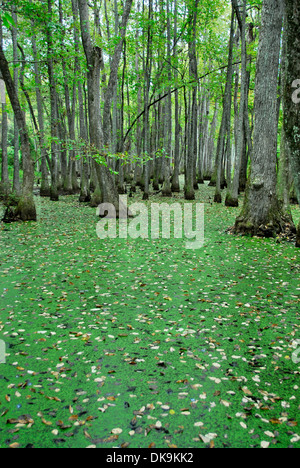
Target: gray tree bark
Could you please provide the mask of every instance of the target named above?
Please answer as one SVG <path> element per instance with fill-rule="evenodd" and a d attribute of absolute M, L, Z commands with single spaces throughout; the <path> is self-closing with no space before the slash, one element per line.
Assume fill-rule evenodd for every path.
<path fill-rule="evenodd" d="M 16 216 L 18 217 L 23 221 L 29 221 L 31 220 L 36 221 L 36 210 L 33 197 L 34 175 L 34 164 L 31 155 L 30 143 L 24 115 L 18 98 L 13 79 L 10 73 L 9 66 L 1 45 L 0 46 L 0 71 L 5 82 L 10 101 L 14 112 L 19 130 L 21 143 L 21 149 L 23 160 L 23 181 L 21 197 L 16 210 Z"/>
<path fill-rule="evenodd" d="M 245 137 L 244 126 L 246 98 L 247 55 L 246 42 L 246 11 L 247 1 L 243 0 L 243 8 L 241 32 L 241 59 L 242 63 L 241 78 L 241 90 L 239 114 L 237 134 L 236 154 L 233 179 L 226 196 L 225 206 L 233 206 L 237 207 L 239 203 L 238 202 L 239 184 L 244 148 Z M 233 5 L 236 13 L 238 10 L 237 0 L 232 0 Z"/>
<path fill-rule="evenodd" d="M 226 134 L 228 133 L 229 125 L 228 121 L 230 121 L 231 117 L 232 91 L 233 60 L 234 31 L 234 8 L 232 7 L 231 23 L 230 34 L 227 71 L 225 91 L 223 101 L 223 109 L 222 118 L 218 140 L 216 158 L 216 167 L 217 171 L 216 182 L 216 189 L 215 191 L 214 202 L 218 203 L 222 202 L 221 188 L 222 166 L 222 162 L 225 150 L 225 144 Z"/>
<path fill-rule="evenodd" d="M 283 102 L 284 114 L 284 128 L 286 145 L 289 155 L 294 181 L 295 191 L 300 205 L 300 149 L 299 145 L 300 141 L 300 39 L 299 35 L 300 15 L 300 5 L 298 0 L 285 0 L 285 9 L 286 27 L 285 31 L 286 37 L 286 66 L 284 80 Z M 298 224 L 296 246 L 300 248 L 300 223 Z"/>
<path fill-rule="evenodd" d="M 50 115 L 51 125 L 51 176 L 50 199 L 53 201 L 58 201 L 59 197 L 58 192 L 58 167 L 57 144 L 56 142 L 58 135 L 57 102 L 57 96 L 55 79 L 53 59 L 53 46 L 52 33 L 50 27 L 47 27 L 47 33 L 46 31 L 47 41 L 47 62 L 49 81 L 50 95 L 51 117 Z M 52 20 L 52 0 L 48 0 L 48 15 Z"/>
<path fill-rule="evenodd" d="M 279 61 L 283 14 L 283 5 L 281 0 L 263 0 L 262 21 L 257 62 L 257 68 L 255 94 L 255 118 L 253 144 L 253 151 L 251 163 L 251 171 L 245 195 L 244 203 L 241 214 L 236 220 L 234 232 L 267 237 L 273 237 L 285 229 L 285 220 L 276 190 L 277 174 L 276 170 L 277 162 L 277 135 L 278 129 L 277 106 L 277 98 L 279 67 Z"/>
<path fill-rule="evenodd" d="M 14 162 L 13 185 L 13 191 L 16 195 L 20 195 L 21 192 L 20 175 L 19 146 L 19 131 L 16 116 L 14 116 Z M 18 62 L 17 34 L 17 15 L 15 11 L 14 6 L 12 12 L 12 17 L 15 24 L 12 28 L 13 55 L 14 62 Z M 13 71 L 13 76 L 15 88 L 18 94 L 18 75 L 19 75 L 17 66 Z"/>
<path fill-rule="evenodd" d="M 31 38 L 32 50 L 33 53 L 34 67 L 35 87 L 39 129 L 39 140 L 41 155 L 41 180 L 40 195 L 43 197 L 50 197 L 50 188 L 48 179 L 47 156 L 47 150 L 45 144 L 45 136 L 44 119 L 42 99 L 41 88 L 42 85 L 41 80 L 40 69 L 38 61 L 36 38 L 34 33 Z M 34 21 L 32 21 L 32 27 L 34 32 Z"/>
<path fill-rule="evenodd" d="M 1 169 L 1 178 L 0 191 L 0 195 L 4 196 L 9 194 L 10 190 L 9 178 L 8 165 L 7 139 L 8 133 L 8 120 L 6 108 L 6 104 L 2 103 L 2 111 L 1 134 L 1 148 L 2 152 Z M 0 43 L 1 47 L 3 46 L 2 25 L 1 18 L 0 20 Z M 2 79 L 2 74 L 0 74 L 0 78 Z"/>
<path fill-rule="evenodd" d="M 85 53 L 88 69 L 87 76 L 89 123 L 89 131 L 91 151 L 96 156 L 103 153 L 104 142 L 109 141 L 109 134 L 107 131 L 107 121 L 104 116 L 103 121 L 105 128 L 105 135 L 103 139 L 103 130 L 101 125 L 100 108 L 100 72 L 103 65 L 102 50 L 93 44 L 90 33 L 88 4 L 86 0 L 78 0 L 82 41 Z M 119 196 L 111 173 L 106 165 L 100 164 L 95 164 L 101 191 L 102 202 L 114 204 L 117 216 L 119 216 Z M 120 59 L 123 43 L 122 39 L 117 46 L 111 66 L 111 74 L 110 79 L 106 93 L 104 115 L 109 116 L 113 91 L 117 78 L 117 70 Z M 125 32 L 130 10 L 132 4 L 132 0 L 127 0 L 124 10 L 122 22 L 122 34 L 125 38 Z"/>
<path fill-rule="evenodd" d="M 193 7 L 189 12 L 192 24 L 189 43 L 188 45 L 189 65 L 189 73 L 191 81 L 194 80 L 195 82 L 192 92 L 191 107 L 188 118 L 188 142 L 185 173 L 185 186 L 184 191 L 186 200 L 195 200 L 195 194 L 194 183 L 196 174 L 194 173 L 195 167 L 195 159 L 196 155 L 195 151 L 195 147 L 197 131 L 197 84 L 198 72 L 197 68 L 196 45 L 196 33 L 197 11 L 199 1 L 195 0 Z"/>

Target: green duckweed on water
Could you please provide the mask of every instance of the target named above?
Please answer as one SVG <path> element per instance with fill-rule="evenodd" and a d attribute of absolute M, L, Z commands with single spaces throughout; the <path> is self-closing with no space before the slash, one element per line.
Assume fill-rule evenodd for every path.
<path fill-rule="evenodd" d="M 224 231 L 234 222 L 239 210 L 211 205 L 208 196 L 213 193 L 208 188 L 198 193 L 197 200 L 205 203 L 205 244 L 200 250 L 186 250 L 184 239 L 99 239 L 96 234 L 97 220 L 94 209 L 78 203 L 76 197 L 62 197 L 56 204 L 36 197 L 39 216 L 38 223 L 0 225 L 0 338 L 6 349 L 5 363 L 0 364 L 0 447 L 67 448 L 77 447 L 184 448 L 268 448 L 300 448 L 299 409 L 299 363 L 296 344 L 300 336 L 299 324 L 300 254 L 292 243 L 232 236 Z M 299 219 L 299 208 L 293 208 L 294 219 Z M 150 199 L 159 202 L 159 196 Z"/>

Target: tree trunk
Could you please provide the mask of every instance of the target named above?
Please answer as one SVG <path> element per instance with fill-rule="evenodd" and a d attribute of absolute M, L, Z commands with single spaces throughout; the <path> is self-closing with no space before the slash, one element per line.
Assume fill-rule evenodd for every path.
<path fill-rule="evenodd" d="M 8 119 L 6 109 L 6 104 L 2 103 L 2 111 L 1 134 L 1 148 L 2 152 L 1 173 L 0 196 L 5 196 L 9 194 L 10 190 L 8 164 L 7 140 L 8 134 Z M 0 44 L 2 48 L 3 43 L 2 32 L 2 22 L 0 18 Z M 2 79 L 2 74 L 0 74 L 0 78 Z"/>
<path fill-rule="evenodd" d="M 50 116 L 51 130 L 51 179 L 50 196 L 50 200 L 54 201 L 58 201 L 59 198 L 58 193 L 58 168 L 57 145 L 56 141 L 58 136 L 58 129 L 57 106 L 57 96 L 55 80 L 53 61 L 53 44 L 51 28 L 47 26 L 47 63 L 49 80 L 50 94 L 51 118 Z M 48 12 L 49 18 L 52 18 L 52 0 L 48 0 Z"/>
<path fill-rule="evenodd" d="M 145 110 L 144 115 L 144 153 L 147 159 L 150 155 L 150 136 L 149 113 L 149 100 L 150 82 L 151 74 L 152 52 L 152 44 L 151 25 L 153 9 L 153 5 L 152 0 L 149 0 L 149 8 L 148 15 L 149 23 L 147 29 L 147 43 L 146 60 L 144 60 L 144 106 Z M 146 161 L 144 168 L 144 189 L 143 200 L 149 200 L 150 171 L 150 161 Z"/>
<path fill-rule="evenodd" d="M 90 145 L 95 156 L 102 154 L 104 143 L 109 142 L 109 134 L 105 130 L 105 138 L 103 141 L 103 130 L 101 125 L 100 112 L 100 71 L 103 65 L 102 50 L 98 47 L 93 45 L 90 34 L 88 5 L 86 0 L 78 0 L 80 19 L 82 40 L 87 62 L 88 71 L 87 74 L 88 98 L 89 123 Z M 97 164 L 97 171 L 101 192 L 102 202 L 114 204 L 117 216 L 119 216 L 119 198 L 111 172 L 106 166 Z M 104 116 L 109 118 L 113 89 L 116 84 L 118 67 L 122 50 L 123 40 L 116 46 L 114 58 L 111 65 L 111 74 L 108 87 L 106 91 Z M 127 0 L 125 6 L 121 25 L 122 31 L 121 36 L 125 38 L 125 31 L 132 3 L 132 0 Z M 107 119 L 104 117 L 103 122 L 107 131 Z"/>
<path fill-rule="evenodd" d="M 1 147 L 2 151 L 1 174 L 0 195 L 8 195 L 10 191 L 9 177 L 8 166 L 7 140 L 8 132 L 8 122 L 6 109 L 6 105 L 2 103 L 2 123 L 1 121 L 2 132 Z"/>
<path fill-rule="evenodd" d="M 247 186 L 243 208 L 241 214 L 236 221 L 233 232 L 268 237 L 272 237 L 280 233 L 285 227 L 285 221 L 281 205 L 278 199 L 276 189 L 277 174 L 276 170 L 277 162 L 277 133 L 278 129 L 277 108 L 278 73 L 283 13 L 282 0 L 263 0 L 262 21 L 257 62 L 257 67 L 255 97 L 255 120 L 253 144 L 253 152 L 251 164 L 251 172 Z"/>
<path fill-rule="evenodd" d="M 14 112 L 19 130 L 21 143 L 21 149 L 23 160 L 23 180 L 22 193 L 16 211 L 16 216 L 20 218 L 23 221 L 29 221 L 31 220 L 36 221 L 36 210 L 33 197 L 34 175 L 34 165 L 31 156 L 30 142 L 23 112 L 21 108 L 17 93 L 15 88 L 13 79 L 10 73 L 9 66 L 1 45 L 0 46 L 0 69 L 3 79 L 5 82 L 10 101 Z"/>
<path fill-rule="evenodd" d="M 231 118 L 232 90 L 233 58 L 234 32 L 234 10 L 232 6 L 230 37 L 229 43 L 228 62 L 226 82 L 225 92 L 223 102 L 223 109 L 222 118 L 218 140 L 216 158 L 216 187 L 214 199 L 214 202 L 218 203 L 222 202 L 221 188 L 222 170 L 222 161 L 224 156 L 225 150 L 225 143 L 226 135 L 230 129 L 229 122 Z"/>
<path fill-rule="evenodd" d="M 284 80 L 283 102 L 284 114 L 284 126 L 285 138 L 294 180 L 295 191 L 297 196 L 298 202 L 300 205 L 300 150 L 299 146 L 300 136 L 300 48 L 299 28 L 300 22 L 300 5 L 298 0 L 285 0 L 285 10 L 286 26 L 285 30 L 286 38 L 286 64 Z M 296 247 L 300 247 L 300 221 L 297 231 Z"/>
<path fill-rule="evenodd" d="M 180 192 L 179 174 L 180 168 L 179 169 L 180 161 L 180 135 L 181 129 L 179 119 L 179 94 L 177 89 L 175 92 L 175 107 L 174 111 L 175 127 L 175 134 L 174 157 L 174 171 L 173 171 L 171 188 L 172 192 Z M 178 9 L 177 0 L 175 0 L 174 5 L 174 16 L 175 14 L 174 23 L 174 33 L 173 56 L 177 58 L 177 46 L 176 48 L 177 40 L 177 23 Z M 178 74 L 177 68 L 174 72 L 174 81 L 177 82 Z"/>
<path fill-rule="evenodd" d="M 164 181 L 162 189 L 162 196 L 167 197 L 172 197 L 171 182 L 171 169 L 172 147 L 172 111 L 171 88 L 171 82 L 172 78 L 171 67 L 171 36 L 170 13 L 170 5 L 169 0 L 167 0 L 166 3 L 167 29 L 167 49 L 166 53 L 168 64 L 168 78 L 169 86 L 167 99 L 166 104 L 166 125 L 165 127 L 166 133 L 165 137 L 166 141 L 166 156 L 164 159 Z"/>
<path fill-rule="evenodd" d="M 89 184 L 89 160 L 88 156 L 86 152 L 80 150 L 81 154 L 81 172 L 80 191 L 79 202 L 83 203 L 91 201 L 91 198 Z M 86 125 L 84 106 L 83 87 L 81 80 L 78 79 L 77 82 L 78 99 L 79 117 L 79 135 L 81 141 L 88 141 L 88 131 Z M 80 42 L 79 37 L 79 31 L 77 26 L 78 14 L 78 7 L 77 0 L 72 0 L 72 9 L 74 25 L 73 28 L 74 39 L 75 55 L 75 69 L 76 77 L 80 77 L 81 73 L 81 67 L 79 59 L 80 52 L 79 51 L 79 46 Z M 95 205 L 98 206 L 100 202 Z"/>
<path fill-rule="evenodd" d="M 190 33 L 190 38 L 188 46 L 189 64 L 189 70 L 190 80 L 195 82 L 192 92 L 191 105 L 191 111 L 188 116 L 189 120 L 188 140 L 188 144 L 185 174 L 185 187 L 184 191 L 186 200 L 195 200 L 195 191 L 194 187 L 195 177 L 194 171 L 195 167 L 195 163 L 194 159 L 196 156 L 195 151 L 195 147 L 197 131 L 197 80 L 198 76 L 196 50 L 196 33 L 197 11 L 199 0 L 195 0 L 194 6 L 189 13 L 192 23 L 192 29 Z"/>
<path fill-rule="evenodd" d="M 243 0 L 243 10 L 241 31 L 241 59 L 242 63 L 241 78 L 241 91 L 238 123 L 237 134 L 236 153 L 233 179 L 226 196 L 225 206 L 237 207 L 239 203 L 238 200 L 240 173 L 243 158 L 245 137 L 244 126 L 246 99 L 246 88 L 247 66 L 246 32 L 246 11 L 247 1 Z M 233 5 L 236 12 L 238 8 L 237 0 L 232 0 Z"/>
<path fill-rule="evenodd" d="M 42 85 L 41 80 L 40 69 L 38 61 L 37 47 L 36 42 L 36 37 L 34 33 L 31 38 L 32 49 L 34 62 L 34 67 L 35 85 L 37 108 L 38 113 L 39 135 L 39 140 L 41 155 L 41 178 L 40 197 L 50 197 L 50 189 L 48 177 L 47 160 L 47 151 L 45 145 L 45 138 L 44 120 L 42 99 L 41 88 Z M 32 20 L 32 27 L 34 31 L 34 23 Z"/>
<path fill-rule="evenodd" d="M 120 38 L 119 43 L 116 45 L 114 53 L 110 63 L 110 73 L 108 85 L 105 94 L 105 98 L 103 114 L 103 127 L 104 143 L 105 145 L 109 144 L 110 139 L 109 132 L 109 126 L 111 106 L 112 101 L 115 89 L 117 85 L 118 71 L 124 41 L 128 22 L 133 0 L 126 0 L 121 21 L 119 34 Z M 83 1 L 79 0 L 79 6 Z"/>
<path fill-rule="evenodd" d="M 20 195 L 21 192 L 20 177 L 19 144 L 19 131 L 17 121 L 14 115 L 14 163 L 13 186 L 13 191 L 16 195 Z M 17 17 L 14 8 L 12 12 L 12 17 L 16 26 L 12 26 L 13 57 L 15 64 L 18 60 L 17 37 Z M 13 77 L 15 89 L 18 95 L 18 69 L 16 66 L 13 70 Z"/>

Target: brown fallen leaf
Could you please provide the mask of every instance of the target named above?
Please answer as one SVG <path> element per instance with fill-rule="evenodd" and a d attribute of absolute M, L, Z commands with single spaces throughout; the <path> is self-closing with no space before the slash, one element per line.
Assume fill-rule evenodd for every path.
<path fill-rule="evenodd" d="M 279 419 L 275 418 L 271 418 L 269 421 L 273 424 L 282 424 L 282 423 Z"/>
<path fill-rule="evenodd" d="M 113 435 L 109 437 L 107 437 L 109 438 L 102 440 L 106 443 L 112 442 L 118 440 L 119 436 L 120 435 Z"/>
<path fill-rule="evenodd" d="M 78 415 L 72 415 L 67 419 L 70 421 L 74 421 L 78 420 Z"/>
<path fill-rule="evenodd" d="M 51 426 L 52 424 L 52 422 L 48 421 L 47 421 L 43 418 L 41 419 L 43 423 L 44 424 L 48 426 Z"/>

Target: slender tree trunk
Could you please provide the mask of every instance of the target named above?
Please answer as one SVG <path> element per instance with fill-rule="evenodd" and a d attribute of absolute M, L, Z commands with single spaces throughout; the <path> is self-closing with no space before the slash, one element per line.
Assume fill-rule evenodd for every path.
<path fill-rule="evenodd" d="M 8 166 L 7 140 L 8 132 L 8 122 L 6 109 L 6 105 L 2 103 L 2 123 L 1 121 L 2 132 L 1 147 L 2 151 L 1 174 L 0 195 L 7 195 L 10 191 L 9 177 Z"/>
<path fill-rule="evenodd" d="M 73 29 L 75 53 L 75 85 L 77 86 L 78 96 L 79 120 L 79 134 L 81 142 L 88 142 L 88 131 L 86 125 L 84 106 L 83 86 L 81 80 L 79 79 L 81 74 L 81 67 L 79 59 L 79 46 L 80 42 L 79 35 L 79 31 L 77 26 L 78 14 L 78 7 L 77 0 L 72 0 L 72 9 L 74 25 Z M 80 149 L 81 157 L 81 172 L 80 191 L 79 202 L 90 202 L 91 198 L 89 186 L 89 158 L 88 154 Z M 100 200 L 95 206 L 99 206 Z"/>
<path fill-rule="evenodd" d="M 279 61 L 283 12 L 282 0 L 264 0 L 262 12 L 262 24 L 260 36 L 258 53 L 255 95 L 255 116 L 253 152 L 251 164 L 251 173 L 248 182 L 242 211 L 235 224 L 234 232 L 239 233 L 269 237 L 276 235 L 285 229 L 285 220 L 282 210 L 282 206 L 279 202 L 276 189 L 277 173 L 277 135 L 278 129 L 277 106 Z"/>
<path fill-rule="evenodd" d="M 207 158 L 206 164 L 204 167 L 204 180 L 211 180 L 212 174 L 213 159 L 215 151 L 215 138 L 217 127 L 217 122 L 219 109 L 219 105 L 216 101 L 215 106 L 214 113 L 210 129 L 208 143 Z"/>
<path fill-rule="evenodd" d="M 40 197 L 50 197 L 50 189 L 48 177 L 47 158 L 47 150 L 45 144 L 45 136 L 44 119 L 42 99 L 41 88 L 42 84 L 41 81 L 41 77 L 37 51 L 36 38 L 34 33 L 31 38 L 32 50 L 33 54 L 34 66 L 35 86 L 37 109 L 38 114 L 39 134 L 39 142 L 41 154 L 41 178 Z M 34 32 L 34 23 L 32 20 L 32 27 Z"/>
<path fill-rule="evenodd" d="M 226 197 L 225 206 L 237 207 L 239 203 L 238 200 L 240 173 L 243 158 L 245 137 L 244 128 L 245 111 L 246 101 L 246 90 L 247 60 L 246 37 L 246 8 L 247 4 L 246 0 L 243 0 L 243 10 L 241 32 L 241 58 L 242 62 L 241 79 L 241 91 L 237 134 L 236 153 L 233 179 L 229 187 Z M 237 0 L 233 0 L 233 5 L 236 11 L 238 10 Z"/>
<path fill-rule="evenodd" d="M 171 188 L 172 192 L 180 192 L 179 174 L 180 170 L 179 166 L 180 164 L 180 135 L 181 129 L 179 119 L 179 93 L 177 89 L 175 92 L 175 107 L 174 111 L 175 127 L 175 134 L 174 157 L 174 171 L 173 171 Z M 178 8 L 178 4 L 177 0 L 175 0 L 174 5 L 174 31 L 173 52 L 173 56 L 177 58 L 177 26 Z M 174 78 L 176 83 L 178 77 L 178 73 L 177 68 L 174 72 Z"/>
<path fill-rule="evenodd" d="M 6 109 L 6 104 L 2 103 L 2 111 L 1 134 L 1 147 L 2 153 L 1 170 L 1 174 L 0 195 L 3 196 L 8 195 L 10 191 L 9 175 L 8 168 L 8 153 L 7 148 L 8 126 L 8 119 Z M 1 47 L 3 46 L 2 27 L 2 22 L 0 18 L 0 43 Z M 0 77 L 2 80 L 2 75 L 0 72 Z"/>
<path fill-rule="evenodd" d="M 232 7 L 231 23 L 229 44 L 228 61 L 227 73 L 225 91 L 223 102 L 223 109 L 222 118 L 218 140 L 216 158 L 216 167 L 217 171 L 216 178 L 216 187 L 214 200 L 217 204 L 222 202 L 221 188 L 222 170 L 222 162 L 224 158 L 225 148 L 225 140 L 228 133 L 230 127 L 228 122 L 231 118 L 232 91 L 233 57 L 234 33 L 234 8 Z"/>
<path fill-rule="evenodd" d="M 14 115 L 14 164 L 13 187 L 13 191 L 16 195 L 20 195 L 21 191 L 20 178 L 20 170 L 19 151 L 20 147 L 19 146 L 19 131 L 16 118 Z M 14 62 L 18 62 L 17 34 L 17 16 L 13 7 L 12 16 L 15 24 L 12 28 L 13 55 Z M 18 75 L 19 75 L 17 66 L 13 70 L 13 76 L 16 92 L 18 95 Z"/>
<path fill-rule="evenodd" d="M 172 196 L 171 183 L 171 169 L 172 147 L 172 110 L 171 87 L 172 74 L 171 71 L 171 36 L 170 13 L 170 4 L 169 0 L 167 0 L 166 4 L 167 26 L 167 49 L 168 71 L 168 78 L 169 86 L 166 107 L 166 150 L 167 154 L 164 163 L 164 183 L 162 189 L 162 194 L 164 197 L 168 197 Z"/>
<path fill-rule="evenodd" d="M 111 106 L 112 101 L 115 89 L 117 85 L 118 71 L 120 61 L 128 22 L 133 1 L 134 0 L 126 0 L 124 7 L 122 18 L 120 26 L 120 39 L 118 44 L 116 45 L 113 57 L 112 57 L 110 65 L 110 73 L 108 85 L 105 94 L 105 98 L 103 114 L 103 129 L 104 141 L 105 145 L 109 144 L 110 140 L 109 129 L 109 125 Z M 79 0 L 79 6 L 82 2 Z"/>
<path fill-rule="evenodd" d="M 300 5 L 298 0 L 285 0 L 285 19 L 286 26 L 285 30 L 286 54 L 286 65 L 285 69 L 283 98 L 284 118 L 284 128 L 286 145 L 289 154 L 291 167 L 294 180 L 295 191 L 297 196 L 298 202 L 300 205 L 300 150 L 299 146 L 300 136 L 300 39 L 299 35 L 300 15 Z M 300 221 L 297 231 L 296 247 L 300 247 Z"/>
<path fill-rule="evenodd" d="M 51 124 L 51 179 L 50 196 L 50 200 L 54 201 L 58 201 L 59 198 L 58 193 L 58 167 L 57 144 L 56 142 L 58 135 L 57 96 L 55 78 L 53 60 L 53 46 L 52 33 L 50 27 L 47 27 L 46 35 L 47 37 L 47 61 L 50 91 L 50 95 L 51 117 L 50 116 Z M 52 19 L 52 0 L 48 0 L 48 11 L 49 21 L 53 20 Z"/>
<path fill-rule="evenodd" d="M 199 0 L 195 0 L 193 7 L 190 11 L 189 14 L 192 20 L 192 28 L 191 35 L 188 46 L 189 64 L 189 69 L 190 79 L 196 81 L 192 91 L 191 105 L 191 109 L 189 116 L 188 148 L 187 153 L 185 175 L 185 200 L 195 200 L 195 195 L 194 182 L 195 176 L 194 172 L 195 166 L 195 146 L 197 130 L 197 80 L 198 76 L 196 50 L 196 33 L 197 11 Z"/>
<path fill-rule="evenodd" d="M 152 45 L 152 40 L 151 27 L 150 23 L 152 19 L 153 7 L 152 0 L 149 0 L 149 12 L 148 14 L 149 22 L 147 30 L 147 45 L 146 58 L 144 66 L 144 106 L 145 110 L 144 117 L 144 153 L 148 159 L 150 153 L 150 137 L 149 114 L 149 99 L 150 83 L 151 73 L 152 51 L 151 49 Z M 144 168 L 144 189 L 143 200 L 149 200 L 150 171 L 150 162 L 146 161 Z"/>

